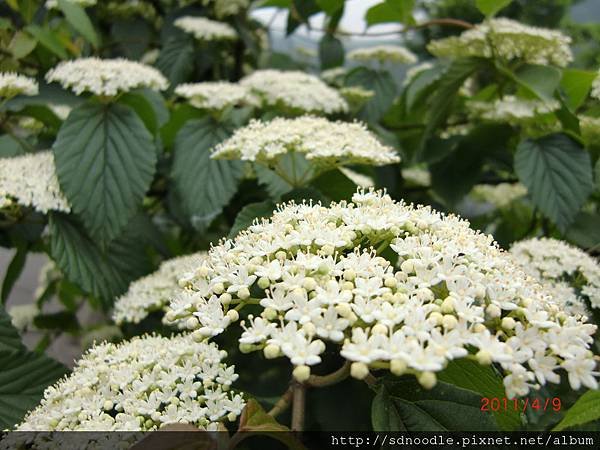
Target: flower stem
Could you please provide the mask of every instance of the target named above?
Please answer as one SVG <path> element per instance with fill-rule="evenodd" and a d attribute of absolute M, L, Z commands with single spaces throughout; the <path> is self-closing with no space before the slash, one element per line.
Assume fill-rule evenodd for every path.
<path fill-rule="evenodd" d="M 299 432 L 303 431 L 304 425 L 305 412 L 306 394 L 306 385 L 298 382 L 294 382 L 292 386 L 293 398 L 292 410 L 291 429 L 293 431 Z"/>
<path fill-rule="evenodd" d="M 350 362 L 346 361 L 342 367 L 335 371 L 329 374 L 321 376 L 311 375 L 307 381 L 306 384 L 311 387 L 326 387 L 337 383 L 345 379 L 349 376 L 350 372 Z"/>
<path fill-rule="evenodd" d="M 275 417 L 282 413 L 289 408 L 292 401 L 293 395 L 293 389 L 291 385 L 275 404 L 272 409 L 267 413 L 274 417 Z"/>

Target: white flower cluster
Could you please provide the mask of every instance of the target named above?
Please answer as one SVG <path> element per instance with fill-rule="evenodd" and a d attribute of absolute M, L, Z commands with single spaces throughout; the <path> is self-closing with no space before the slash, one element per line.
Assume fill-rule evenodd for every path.
<path fill-rule="evenodd" d="M 168 86 L 168 81 L 159 71 L 149 66 L 122 58 L 112 59 L 103 59 L 92 57 L 62 62 L 46 74 L 46 81 L 51 82 L 59 82 L 64 88 L 72 90 L 77 96 L 85 92 L 90 92 L 96 95 L 110 97 L 139 88 L 149 88 L 155 90 L 165 90 Z"/>
<path fill-rule="evenodd" d="M 229 107 L 244 105 L 257 105 L 257 100 L 247 87 L 233 83 L 221 81 L 215 82 L 206 82 L 178 85 L 174 92 L 180 96 L 188 99 L 190 104 L 196 108 L 219 111 Z"/>
<path fill-rule="evenodd" d="M 560 105 L 558 101 L 552 100 L 545 101 L 537 100 L 525 100 L 511 95 L 507 95 L 492 102 L 474 101 L 467 102 L 467 107 L 472 116 L 477 117 L 484 120 L 498 122 L 505 122 L 517 125 L 528 121 L 535 118 L 540 115 L 547 114 L 559 109 Z"/>
<path fill-rule="evenodd" d="M 348 106 L 338 91 L 328 86 L 318 78 L 305 72 L 295 71 L 283 71 L 268 69 L 255 72 L 241 80 L 241 84 L 248 87 L 267 105 L 295 111 L 302 113 L 318 113 L 331 114 L 343 112 L 347 112 Z"/>
<path fill-rule="evenodd" d="M 286 356 L 295 367 L 294 376 L 303 381 L 310 375 L 310 367 L 321 362 L 327 342 L 339 345 L 341 355 L 352 363 L 351 374 L 359 379 L 365 377 L 371 369 L 388 369 L 395 374 L 414 373 L 423 386 L 432 387 L 436 382 L 435 372 L 443 370 L 451 359 L 472 358 L 482 364 L 498 363 L 503 369 L 506 392 L 511 397 L 526 395 L 534 387 L 561 380 L 557 369 L 566 369 L 572 387 L 597 387 L 594 356 L 589 349 L 596 327 L 566 314 L 540 285 L 521 271 L 493 242 L 492 237 L 473 231 L 467 222 L 453 216 L 445 216 L 426 207 L 414 207 L 394 201 L 382 192 L 358 191 L 351 203 L 333 203 L 329 206 L 292 203 L 280 206 L 271 219 L 256 222 L 233 240 L 227 240 L 212 248 L 205 263 L 197 268 L 193 276 L 181 279 L 190 290 L 173 300 L 167 320 L 184 320 L 197 340 L 217 335 L 233 321 L 246 304 L 260 305 L 262 312 L 241 322 L 243 332 L 239 340 L 241 351 L 262 350 L 267 358 Z"/>
<path fill-rule="evenodd" d="M 269 122 L 254 120 L 244 127 L 239 129 L 228 139 L 215 147 L 212 157 L 216 159 L 239 159 L 249 161 L 256 161 L 269 164 L 287 153 L 299 153 L 304 155 L 306 159 L 323 165 L 360 163 L 372 165 L 384 165 L 398 162 L 400 159 L 392 149 L 381 144 L 375 136 L 361 123 L 332 122 L 324 118 L 307 116 L 303 116 L 296 119 L 276 118 Z"/>
<path fill-rule="evenodd" d="M 127 292 L 116 300 L 112 317 L 115 323 L 119 325 L 127 322 L 132 323 L 139 323 L 152 312 L 165 309 L 170 299 L 182 290 L 178 283 L 178 279 L 184 273 L 191 271 L 202 263 L 205 258 L 206 252 L 199 252 L 194 254 L 177 257 L 163 262 L 158 270 L 131 283 Z"/>
<path fill-rule="evenodd" d="M 404 77 L 403 84 L 404 86 L 408 86 L 419 74 L 433 68 L 434 64 L 428 61 L 426 61 L 409 68 L 406 72 L 405 79 Z"/>
<path fill-rule="evenodd" d="M 591 96 L 597 99 L 600 99 L 600 70 L 597 75 L 592 84 L 592 87 Z"/>
<path fill-rule="evenodd" d="M 71 3 L 72 3 L 76 4 L 82 7 L 87 7 L 96 5 L 97 1 L 98 0 L 67 0 Z M 44 6 L 48 9 L 54 9 L 58 8 L 58 1 L 56 0 L 47 0 Z"/>
<path fill-rule="evenodd" d="M 516 263 L 520 265 L 525 272 L 546 285 L 550 290 L 560 294 L 555 297 L 564 309 L 573 314 L 587 315 L 586 300 L 592 308 L 600 308 L 600 266 L 596 260 L 580 249 L 560 240 L 548 238 L 534 238 L 518 242 L 511 247 L 510 252 Z"/>
<path fill-rule="evenodd" d="M 236 30 L 226 23 L 215 21 L 202 17 L 185 16 L 178 19 L 173 24 L 187 33 L 192 34 L 197 40 L 204 41 L 218 41 L 237 40 L 237 35 Z"/>
<path fill-rule="evenodd" d="M 227 355 L 214 344 L 196 343 L 188 335 L 169 338 L 157 336 L 138 337 L 120 344 L 103 343 L 92 348 L 78 362 L 72 373 L 46 390 L 40 405 L 29 413 L 18 427 L 16 431 L 142 431 L 155 430 L 166 424 L 179 423 L 193 424 L 203 429 L 215 430 L 219 421 L 234 420 L 240 414 L 245 403 L 241 396 L 230 391 L 230 386 L 238 377 L 233 367 L 220 362 Z"/>
<path fill-rule="evenodd" d="M 494 18 L 486 21 L 464 32 L 459 37 L 455 36 L 433 41 L 427 47 L 432 54 L 439 57 L 448 57 L 452 58 L 473 56 L 486 58 L 497 57 L 507 60 L 518 59 L 528 63 L 546 65 L 566 66 L 574 59 L 570 48 L 571 38 L 559 31 L 529 26 L 507 18 Z"/>
<path fill-rule="evenodd" d="M 213 4 L 215 15 L 219 18 L 237 15 L 242 12 L 248 9 L 250 5 L 250 0 L 203 0 L 204 5 Z"/>
<path fill-rule="evenodd" d="M 38 94 L 38 83 L 33 79 L 25 76 L 10 72 L 0 73 L 0 100 L 4 100 L 12 98 L 18 95 L 23 95 L 32 96 Z"/>
<path fill-rule="evenodd" d="M 346 101 L 348 105 L 351 110 L 357 110 L 370 100 L 376 95 L 374 91 L 365 89 L 359 86 L 347 86 L 339 89 L 340 93 Z"/>
<path fill-rule="evenodd" d="M 36 303 L 30 303 L 32 304 L 16 305 L 10 307 L 7 311 L 11 319 L 11 323 L 15 328 L 21 332 L 26 330 L 33 325 L 35 317 L 40 314 L 40 310 Z"/>
<path fill-rule="evenodd" d="M 348 73 L 348 69 L 340 66 L 322 71 L 320 75 L 321 79 L 328 84 L 332 85 L 339 86 L 343 84 L 342 82 L 345 77 Z"/>
<path fill-rule="evenodd" d="M 589 144 L 595 144 L 600 141 L 600 117 L 596 117 L 584 115 L 578 117 L 581 131 L 581 135 L 584 141 Z"/>
<path fill-rule="evenodd" d="M 348 59 L 361 62 L 376 61 L 380 63 L 388 62 L 402 64 L 413 64 L 417 62 L 417 57 L 411 51 L 404 47 L 396 45 L 376 45 L 378 46 L 373 46 L 354 49 L 347 54 Z"/>
<path fill-rule="evenodd" d="M 0 159 L 0 206 L 10 204 L 13 199 L 22 206 L 32 207 L 39 212 L 46 213 L 50 210 L 69 212 L 70 208 L 68 202 L 60 188 L 56 173 L 53 153 L 49 150 L 32 154 Z"/>
<path fill-rule="evenodd" d="M 502 208 L 509 205 L 514 201 L 527 195 L 527 188 L 520 183 L 500 183 L 496 185 L 485 185 L 487 184 L 476 185 L 471 192 L 471 196 L 476 199 L 482 201 L 492 204 L 497 208 Z"/>
<path fill-rule="evenodd" d="M 420 186 L 431 186 L 431 175 L 429 171 L 425 168 L 419 167 L 411 167 L 409 168 L 402 169 L 402 178 L 412 184 Z"/>

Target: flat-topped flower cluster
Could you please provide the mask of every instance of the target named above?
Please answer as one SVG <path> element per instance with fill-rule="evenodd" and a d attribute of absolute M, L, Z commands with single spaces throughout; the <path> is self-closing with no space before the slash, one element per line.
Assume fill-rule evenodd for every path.
<path fill-rule="evenodd" d="M 224 110 L 229 107 L 247 105 L 257 105 L 257 99 L 248 88 L 239 84 L 221 81 L 215 82 L 207 82 L 183 84 L 179 85 L 175 90 L 176 94 L 187 99 L 191 105 L 197 108 L 218 111 Z"/>
<path fill-rule="evenodd" d="M 271 69 L 256 71 L 241 80 L 241 84 L 248 87 L 259 97 L 263 104 L 270 106 L 277 107 L 290 112 L 331 114 L 347 112 L 348 105 L 338 91 L 330 87 L 317 77 L 300 71 L 282 71 Z"/>
<path fill-rule="evenodd" d="M 498 363 L 503 369 L 506 392 L 511 397 L 526 395 L 533 388 L 560 380 L 559 368 L 567 371 L 572 388 L 597 387 L 594 356 L 589 349 L 596 327 L 566 313 L 537 282 L 523 273 L 493 242 L 492 237 L 471 230 L 467 222 L 453 216 L 445 216 L 427 207 L 415 207 L 394 201 L 382 192 L 359 191 L 350 202 L 333 203 L 329 206 L 292 203 L 280 206 L 271 219 L 258 221 L 232 240 L 226 240 L 211 249 L 207 259 L 193 274 L 182 279 L 188 290 L 172 301 L 166 318 L 171 321 L 184 321 L 198 341 L 219 334 L 236 319 L 237 312 L 247 304 L 260 305 L 259 315 L 249 315 L 241 323 L 240 349 L 244 351 L 262 350 L 267 358 L 287 357 L 295 367 L 294 374 L 298 380 L 307 379 L 311 366 L 321 363 L 327 342 L 338 345 L 340 355 L 352 363 L 351 374 L 362 379 L 373 369 L 388 369 L 395 374 L 415 374 L 423 386 L 430 387 L 436 383 L 436 372 L 443 370 L 451 359 L 471 358 L 482 364 Z"/>
<path fill-rule="evenodd" d="M 60 188 L 56 172 L 53 153 L 48 151 L 41 152 L 0 159 L 0 207 L 7 206 L 14 201 L 22 206 L 31 207 L 37 211 L 43 213 L 53 210 L 66 212 L 70 211 L 69 203 Z"/>
<path fill-rule="evenodd" d="M 514 124 L 516 125 L 526 123 L 540 115 L 547 114 L 559 109 L 560 105 L 558 101 L 552 100 L 543 101 L 539 100 L 528 100 L 509 95 L 503 97 L 490 102 L 478 101 L 471 101 L 467 102 L 467 108 L 472 116 L 486 121 L 503 122 Z"/>
<path fill-rule="evenodd" d="M 116 300 L 113 312 L 113 320 L 119 325 L 126 323 L 139 323 L 154 311 L 164 310 L 172 298 L 183 290 L 178 283 L 180 277 L 187 272 L 192 271 L 196 267 L 200 266 L 206 256 L 206 252 L 200 252 L 189 255 L 181 256 L 164 261 L 160 266 L 158 270 L 137 280 L 130 284 L 128 291 Z"/>
<path fill-rule="evenodd" d="M 416 55 L 406 48 L 398 45 L 379 45 L 375 46 L 365 47 L 355 49 L 347 53 L 348 59 L 361 62 L 372 61 L 377 61 L 381 63 L 388 62 L 403 64 L 413 64 L 417 62 L 417 58 Z"/>
<path fill-rule="evenodd" d="M 465 31 L 458 37 L 454 36 L 438 40 L 432 41 L 427 48 L 434 56 L 455 58 L 472 56 L 489 58 L 498 57 L 508 61 L 518 59 L 531 64 L 566 66 L 574 59 L 570 49 L 571 38 L 559 31 L 525 25 L 513 20 L 505 18 L 496 18 L 487 20 L 471 29 Z"/>
<path fill-rule="evenodd" d="M 143 336 L 117 345 L 108 343 L 95 346 L 79 360 L 73 372 L 46 390 L 40 405 L 29 413 L 18 427 L 16 431 L 144 431 L 155 430 L 166 424 L 179 423 L 191 424 L 203 429 L 215 430 L 219 422 L 235 419 L 241 412 L 245 403 L 242 397 L 229 389 L 238 376 L 232 367 L 221 362 L 227 354 L 212 343 L 196 343 L 188 336 L 167 337 Z"/>
<path fill-rule="evenodd" d="M 93 6 L 97 4 L 97 0 L 68 0 L 68 1 L 76 4 L 83 7 Z M 58 8 L 58 0 L 47 0 L 44 6 L 48 9 L 54 9 Z"/>
<path fill-rule="evenodd" d="M 592 84 L 592 87 L 591 96 L 597 99 L 600 99 L 600 71 L 598 71 L 598 73 Z"/>
<path fill-rule="evenodd" d="M 600 308 L 600 266 L 596 260 L 585 252 L 565 242 L 550 238 L 534 238 L 518 242 L 511 247 L 510 252 L 516 263 L 520 265 L 525 272 L 547 286 L 549 290 L 557 293 L 556 299 L 565 310 L 572 314 L 589 315 L 586 305 L 588 304 L 593 308 Z"/>
<path fill-rule="evenodd" d="M 527 195 L 528 192 L 526 187 L 520 183 L 500 183 L 495 185 L 488 185 L 484 184 L 476 185 L 472 190 L 470 195 L 477 200 L 483 201 L 492 204 L 497 208 L 501 208 L 509 205 L 514 201 Z"/>
<path fill-rule="evenodd" d="M 32 96 L 38 94 L 38 84 L 34 79 L 18 74 L 11 72 L 0 73 L 0 100 L 6 100 L 14 97 L 18 95 L 23 95 Z"/>
<path fill-rule="evenodd" d="M 383 165 L 398 162 L 400 159 L 392 149 L 384 145 L 361 123 L 332 122 L 324 118 L 307 116 L 293 119 L 276 118 L 268 122 L 253 120 L 245 127 L 239 129 L 228 139 L 215 147 L 212 157 L 218 159 L 239 159 L 247 161 L 257 161 L 269 165 L 282 155 L 290 153 L 302 154 L 308 161 L 314 161 L 320 165 L 360 163 L 374 165 Z"/>
<path fill-rule="evenodd" d="M 85 92 L 90 92 L 99 96 L 113 97 L 138 88 L 149 88 L 155 90 L 165 90 L 168 86 L 168 81 L 156 68 L 122 58 L 112 59 L 103 59 L 91 57 L 62 62 L 46 74 L 46 81 L 51 82 L 58 82 L 66 89 L 72 90 L 75 94 L 79 95 Z"/>
<path fill-rule="evenodd" d="M 203 41 L 220 41 L 237 40 L 237 33 L 233 27 L 225 23 L 208 19 L 204 17 L 185 16 L 175 20 L 174 25 L 185 32 L 193 35 L 196 40 Z"/>

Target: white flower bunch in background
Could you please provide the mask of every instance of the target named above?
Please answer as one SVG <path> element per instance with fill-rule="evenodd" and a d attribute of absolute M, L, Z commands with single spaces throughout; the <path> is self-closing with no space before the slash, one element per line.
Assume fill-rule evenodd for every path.
<path fill-rule="evenodd" d="M 10 72 L 0 73 L 0 101 L 10 99 L 18 95 L 22 95 L 33 96 L 38 94 L 38 83 L 33 79 L 25 76 Z"/>
<path fill-rule="evenodd" d="M 433 68 L 434 64 L 428 61 L 426 61 L 409 68 L 406 72 L 405 77 L 403 81 L 403 86 L 409 85 L 419 74 Z"/>
<path fill-rule="evenodd" d="M 350 109 L 351 110 L 356 111 L 375 96 L 375 91 L 365 89 L 359 86 L 348 86 L 346 87 L 342 87 L 339 91 L 346 101 Z"/>
<path fill-rule="evenodd" d="M 194 276 L 181 279 L 190 291 L 173 300 L 167 318 L 171 321 L 184 321 L 198 341 L 219 334 L 234 321 L 245 305 L 259 305 L 262 309 L 258 315 L 250 315 L 240 323 L 243 330 L 239 342 L 241 351 L 261 350 L 266 358 L 287 357 L 294 367 L 294 376 L 300 381 L 308 379 L 312 367 L 322 362 L 327 341 L 338 346 L 340 355 L 351 363 L 351 375 L 363 379 L 372 369 L 386 369 L 397 375 L 414 374 L 423 386 L 429 388 L 436 384 L 436 376 L 452 359 L 471 358 L 482 364 L 497 363 L 503 368 L 506 392 L 511 397 L 526 395 L 534 387 L 561 380 L 557 369 L 566 369 L 572 388 L 597 387 L 595 363 L 590 347 L 596 327 L 568 315 L 537 282 L 523 273 L 493 242 L 492 237 L 473 231 L 467 222 L 453 216 L 445 216 L 427 207 L 415 207 L 396 202 L 380 191 L 358 191 L 351 203 L 333 203 L 329 206 L 292 203 L 280 206 L 271 219 L 256 222 L 233 240 L 224 241 L 210 250 L 207 260 L 196 269 Z"/>
<path fill-rule="evenodd" d="M 558 101 L 552 100 L 543 101 L 539 100 L 525 100 L 511 95 L 507 95 L 503 97 L 490 102 L 476 101 L 471 101 L 467 102 L 467 108 L 472 116 L 484 120 L 498 122 L 505 122 L 517 125 L 530 121 L 540 115 L 550 113 L 559 109 L 560 105 Z"/>
<path fill-rule="evenodd" d="M 237 15 L 245 11 L 249 8 L 250 4 L 250 0 L 203 0 L 204 6 L 212 4 L 216 16 L 220 18 Z"/>
<path fill-rule="evenodd" d="M 190 255 L 186 255 L 170 259 L 162 263 L 158 270 L 131 283 L 127 292 L 116 300 L 112 317 L 115 323 L 119 325 L 127 322 L 132 323 L 139 323 L 152 312 L 165 309 L 171 299 L 183 290 L 178 283 L 179 278 L 188 271 L 193 271 L 195 267 L 200 266 L 205 258 L 205 252 L 199 252 Z"/>
<path fill-rule="evenodd" d="M 238 84 L 221 81 L 216 82 L 208 82 L 185 84 L 179 85 L 175 90 L 176 94 L 189 100 L 190 104 L 197 108 L 217 111 L 221 111 L 229 107 L 248 105 L 257 105 L 257 100 L 247 87 Z"/>
<path fill-rule="evenodd" d="M 141 0 L 130 0 L 126 1 L 112 1 L 104 2 L 100 5 L 105 9 L 106 13 L 113 17 L 127 18 L 135 16 L 139 16 L 151 20 L 155 18 L 157 14 L 155 7 L 149 2 Z"/>
<path fill-rule="evenodd" d="M 423 186 L 431 186 L 431 175 L 429 171 L 425 168 L 421 167 L 410 167 L 402 169 L 402 178 L 406 181 L 414 185 Z"/>
<path fill-rule="evenodd" d="M 600 70 L 598 73 L 592 84 L 592 87 L 591 96 L 597 99 L 600 99 Z"/>
<path fill-rule="evenodd" d="M 574 59 L 570 49 L 571 38 L 559 31 L 525 25 L 513 20 L 505 18 L 494 18 L 486 21 L 464 32 L 458 37 L 454 36 L 433 41 L 426 47 L 434 56 L 455 58 L 472 56 L 490 58 L 495 56 L 508 61 L 518 59 L 531 64 L 566 66 Z"/>
<path fill-rule="evenodd" d="M 228 366 L 221 361 L 227 355 L 214 344 L 194 342 L 188 335 L 169 338 L 157 336 L 143 336 L 118 344 L 106 343 L 93 347 L 78 362 L 72 373 L 46 390 L 40 405 L 31 411 L 17 427 L 17 431 L 143 431 L 156 430 L 167 424 L 184 423 L 195 425 L 202 429 L 216 430 L 219 422 L 236 419 L 245 405 L 241 396 L 230 391 L 230 386 L 238 377 L 233 366 Z"/>
<path fill-rule="evenodd" d="M 343 85 L 342 81 L 348 73 L 348 69 L 340 66 L 322 71 L 320 75 L 321 79 L 327 83 L 327 84 L 335 86 L 339 86 Z"/>
<path fill-rule="evenodd" d="M 185 32 L 193 35 L 197 40 L 204 41 L 218 41 L 237 40 L 237 35 L 236 30 L 226 23 L 215 21 L 202 17 L 185 16 L 178 19 L 174 22 L 175 26 L 181 29 Z"/>
<path fill-rule="evenodd" d="M 383 63 L 388 62 L 400 64 L 413 64 L 417 62 L 417 58 L 416 55 L 406 48 L 398 45 L 376 45 L 378 46 L 364 47 L 355 49 L 347 53 L 348 59 L 360 62 L 376 61 L 382 64 Z"/>
<path fill-rule="evenodd" d="M 585 252 L 565 242 L 550 238 L 534 238 L 515 243 L 509 251 L 515 262 L 521 266 L 524 271 L 548 287 L 550 291 L 557 292 L 556 300 L 560 302 L 563 308 L 573 314 L 587 315 L 586 301 L 593 308 L 600 308 L 600 266 L 597 261 Z"/>
<path fill-rule="evenodd" d="M 509 205 L 514 201 L 527 195 L 527 188 L 520 183 L 500 183 L 496 185 L 487 185 L 485 184 L 477 185 L 471 190 L 471 195 L 474 199 L 489 203 L 493 205 L 497 208 L 502 208 Z"/>
<path fill-rule="evenodd" d="M 87 7 L 96 5 L 97 1 L 98 0 L 68 0 L 68 2 L 76 4 L 82 7 Z M 54 9 L 58 8 L 58 0 L 47 0 L 44 6 L 48 9 Z"/>
<path fill-rule="evenodd" d="M 241 84 L 250 88 L 266 105 L 306 113 L 316 113 L 331 114 L 347 112 L 348 105 L 339 92 L 328 86 L 315 76 L 299 71 L 282 71 L 269 69 L 256 71 L 241 80 Z"/>
<path fill-rule="evenodd" d="M 269 122 L 254 120 L 244 127 L 239 129 L 228 139 L 215 147 L 212 157 L 216 159 L 236 159 L 259 162 L 269 166 L 276 166 L 279 158 L 290 153 L 299 154 L 320 166 L 329 166 L 353 164 L 386 165 L 400 161 L 393 149 L 385 146 L 361 123 L 332 122 L 324 118 L 305 116 L 293 119 L 276 118 Z"/>
<path fill-rule="evenodd" d="M 19 305 L 15 305 L 9 308 L 7 311 L 11 319 L 11 323 L 15 328 L 21 332 L 25 331 L 33 325 L 35 317 L 40 314 L 40 310 L 36 303 L 30 303 L 32 304 Z"/>
<path fill-rule="evenodd" d="M 168 86 L 168 81 L 157 69 L 137 62 L 127 60 L 123 58 L 113 59 L 103 59 L 91 57 L 62 62 L 46 74 L 46 81 L 51 82 L 58 82 L 66 89 L 71 89 L 75 94 L 79 95 L 85 92 L 90 92 L 99 96 L 114 97 L 121 93 L 125 93 L 138 88 L 149 88 L 155 90 L 165 90 Z"/>
<path fill-rule="evenodd" d="M 584 141 L 587 143 L 593 144 L 600 141 L 600 117 L 596 117 L 584 115 L 578 116 L 581 131 L 581 135 Z"/>
<path fill-rule="evenodd" d="M 0 206 L 11 204 L 13 200 L 22 206 L 31 207 L 42 213 L 46 213 L 51 210 L 70 212 L 70 205 L 61 190 L 57 179 L 53 153 L 50 150 L 36 153 L 13 157 L 0 159 Z"/>

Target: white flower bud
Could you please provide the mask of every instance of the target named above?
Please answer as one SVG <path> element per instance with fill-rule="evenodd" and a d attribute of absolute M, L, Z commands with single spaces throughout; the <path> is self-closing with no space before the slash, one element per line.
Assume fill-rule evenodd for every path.
<path fill-rule="evenodd" d="M 263 350 L 264 354 L 264 356 L 268 359 L 274 359 L 280 356 L 281 355 L 281 351 L 279 346 L 272 344 L 267 344 Z"/>
<path fill-rule="evenodd" d="M 376 334 L 387 335 L 388 333 L 388 329 L 385 325 L 381 324 L 377 323 L 379 324 L 374 325 L 371 330 L 372 334 Z"/>
<path fill-rule="evenodd" d="M 218 295 L 222 294 L 225 290 L 223 283 L 215 283 L 212 288 L 213 292 Z"/>
<path fill-rule="evenodd" d="M 189 330 L 193 330 L 197 329 L 200 325 L 200 323 L 196 317 L 189 317 L 186 322 L 186 326 Z"/>
<path fill-rule="evenodd" d="M 296 366 L 293 371 L 293 376 L 298 382 L 302 383 L 306 381 L 307 381 L 310 376 L 311 372 L 310 367 L 305 365 L 299 365 L 301 366 Z"/>
<path fill-rule="evenodd" d="M 349 281 L 353 281 L 356 277 L 356 273 L 354 270 L 350 269 L 346 269 L 344 272 L 343 276 L 344 280 Z"/>
<path fill-rule="evenodd" d="M 277 316 L 278 315 L 276 310 L 272 308 L 265 308 L 261 314 L 261 316 L 270 321 L 274 320 Z"/>
<path fill-rule="evenodd" d="M 418 375 L 418 380 L 422 387 L 429 390 L 433 388 L 437 383 L 437 378 L 435 373 L 433 372 L 423 372 Z"/>
<path fill-rule="evenodd" d="M 514 329 L 516 325 L 516 321 L 511 317 L 504 317 L 501 322 L 501 327 L 506 330 L 512 330 Z"/>
<path fill-rule="evenodd" d="M 312 277 L 308 277 L 304 279 L 302 285 L 307 291 L 312 291 L 316 288 L 317 284 L 317 282 Z"/>
<path fill-rule="evenodd" d="M 447 314 L 443 316 L 442 322 L 442 326 L 446 329 L 451 330 L 455 328 L 458 324 L 458 322 L 455 316 Z"/>
<path fill-rule="evenodd" d="M 270 282 L 269 278 L 265 277 L 260 277 L 257 283 L 260 289 L 266 289 L 270 286 Z"/>
<path fill-rule="evenodd" d="M 406 362 L 402 360 L 395 359 L 390 361 L 390 370 L 394 375 L 399 376 L 403 375 L 406 372 L 407 366 Z"/>
<path fill-rule="evenodd" d="M 239 318 L 239 312 L 234 309 L 230 309 L 232 310 L 227 311 L 227 316 L 230 320 L 232 322 L 236 322 Z"/>
<path fill-rule="evenodd" d="M 494 304 L 491 304 L 486 307 L 486 314 L 491 318 L 496 318 L 500 317 L 502 312 L 501 310 L 498 306 Z"/>
<path fill-rule="evenodd" d="M 455 300 L 450 296 L 447 296 L 443 301 L 441 305 L 441 311 L 445 314 L 453 313 L 454 311 Z"/>
<path fill-rule="evenodd" d="M 397 285 L 397 280 L 393 277 L 387 277 L 384 282 L 384 285 L 389 288 L 395 288 Z"/>
<path fill-rule="evenodd" d="M 369 368 L 366 364 L 358 362 L 355 362 L 351 364 L 350 373 L 352 377 L 357 379 L 362 380 L 368 376 L 369 372 Z"/>
<path fill-rule="evenodd" d="M 219 299 L 221 303 L 221 304 L 226 305 L 230 304 L 232 300 L 232 298 L 231 294 L 227 293 L 224 293 L 219 296 Z"/>
<path fill-rule="evenodd" d="M 282 261 L 286 259 L 287 257 L 287 253 L 284 251 L 280 250 L 275 254 L 275 258 L 278 260 Z"/>
<path fill-rule="evenodd" d="M 475 356 L 476 356 L 478 362 L 482 365 L 490 365 L 492 362 L 492 357 L 491 353 L 487 351 L 482 349 L 477 352 Z"/>

